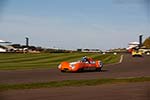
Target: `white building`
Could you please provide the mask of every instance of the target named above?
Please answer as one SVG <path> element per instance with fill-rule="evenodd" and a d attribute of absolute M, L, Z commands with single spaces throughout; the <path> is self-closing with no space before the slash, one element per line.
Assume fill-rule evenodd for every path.
<path fill-rule="evenodd" d="M 127 45 L 129 46 L 125 49 L 129 50 L 138 46 L 139 46 L 139 42 L 131 42 Z"/>
<path fill-rule="evenodd" d="M 16 49 L 11 46 L 8 45 L 12 42 L 10 42 L 2 40 L 0 40 L 0 52 L 7 52 L 15 50 Z"/>

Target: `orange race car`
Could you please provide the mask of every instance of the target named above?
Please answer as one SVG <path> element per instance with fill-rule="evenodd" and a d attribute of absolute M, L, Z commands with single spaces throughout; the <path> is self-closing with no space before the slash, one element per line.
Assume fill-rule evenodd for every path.
<path fill-rule="evenodd" d="M 58 69 L 62 72 L 67 72 L 68 71 L 73 72 L 77 72 L 92 70 L 101 71 L 102 67 L 103 67 L 103 63 L 101 61 L 97 60 L 95 61 L 91 58 L 82 57 L 84 58 L 80 61 L 74 62 L 68 63 L 70 62 L 62 62 L 58 67 Z"/>

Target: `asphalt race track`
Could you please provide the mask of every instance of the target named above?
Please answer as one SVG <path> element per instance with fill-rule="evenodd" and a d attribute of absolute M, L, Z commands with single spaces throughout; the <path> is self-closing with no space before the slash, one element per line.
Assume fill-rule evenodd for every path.
<path fill-rule="evenodd" d="M 106 65 L 105 64 L 101 72 L 90 72 L 72 73 L 61 73 L 57 68 L 55 69 L 48 69 L 28 70 L 10 71 L 0 71 L 0 83 L 21 83 L 38 82 L 56 81 L 63 80 L 72 80 L 89 79 L 95 79 L 108 78 L 112 78 L 135 77 L 150 76 L 150 56 L 138 57 L 131 57 L 131 55 L 127 55 L 129 54 L 125 55 L 124 55 L 122 63 L 118 64 Z"/>
<path fill-rule="evenodd" d="M 5 92 L 1 94 L 1 100 L 150 100 L 150 82 L 148 83 L 138 83 L 120 84 L 114 84 L 95 86 L 91 86 L 75 87 L 71 87 L 53 88 L 47 88 L 37 89 L 19 90 L 13 90 L 5 91 Z"/>
<path fill-rule="evenodd" d="M 122 100 L 150 100 L 150 82 L 141 82 L 139 83 L 130 83 L 110 84 L 106 84 L 98 86 L 93 86 L 73 87 L 49 88 L 36 89 L 16 90 L 10 90 L 0 93 L 0 100 L 61 100 L 59 99 L 66 100 Z M 39 82 L 56 81 L 67 80 L 71 80 L 92 79 L 113 78 L 139 77 L 146 76 L 150 76 L 150 56 L 136 57 L 131 57 L 131 55 L 125 54 L 122 63 L 107 65 L 105 65 L 102 71 L 103 72 L 91 72 L 71 73 L 61 73 L 59 70 L 55 69 L 30 70 L 12 71 L 0 71 L 0 83 L 20 83 Z"/>

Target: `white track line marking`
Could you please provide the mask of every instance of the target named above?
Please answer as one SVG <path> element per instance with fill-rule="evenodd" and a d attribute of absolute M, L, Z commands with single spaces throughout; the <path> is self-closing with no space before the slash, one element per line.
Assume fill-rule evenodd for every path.
<path fill-rule="evenodd" d="M 110 64 L 103 65 L 106 66 L 114 65 L 122 63 L 124 55 L 121 55 L 120 58 L 119 62 Z"/>
<path fill-rule="evenodd" d="M 122 54 L 119 62 L 120 63 L 122 63 L 123 59 L 123 55 Z"/>

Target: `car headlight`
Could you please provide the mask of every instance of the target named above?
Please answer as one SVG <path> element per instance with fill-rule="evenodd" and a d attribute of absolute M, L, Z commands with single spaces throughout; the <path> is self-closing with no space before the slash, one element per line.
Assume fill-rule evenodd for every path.
<path fill-rule="evenodd" d="M 61 68 L 61 64 L 57 67 L 60 69 Z"/>
<path fill-rule="evenodd" d="M 150 55 L 150 53 L 148 52 L 145 54 Z"/>

